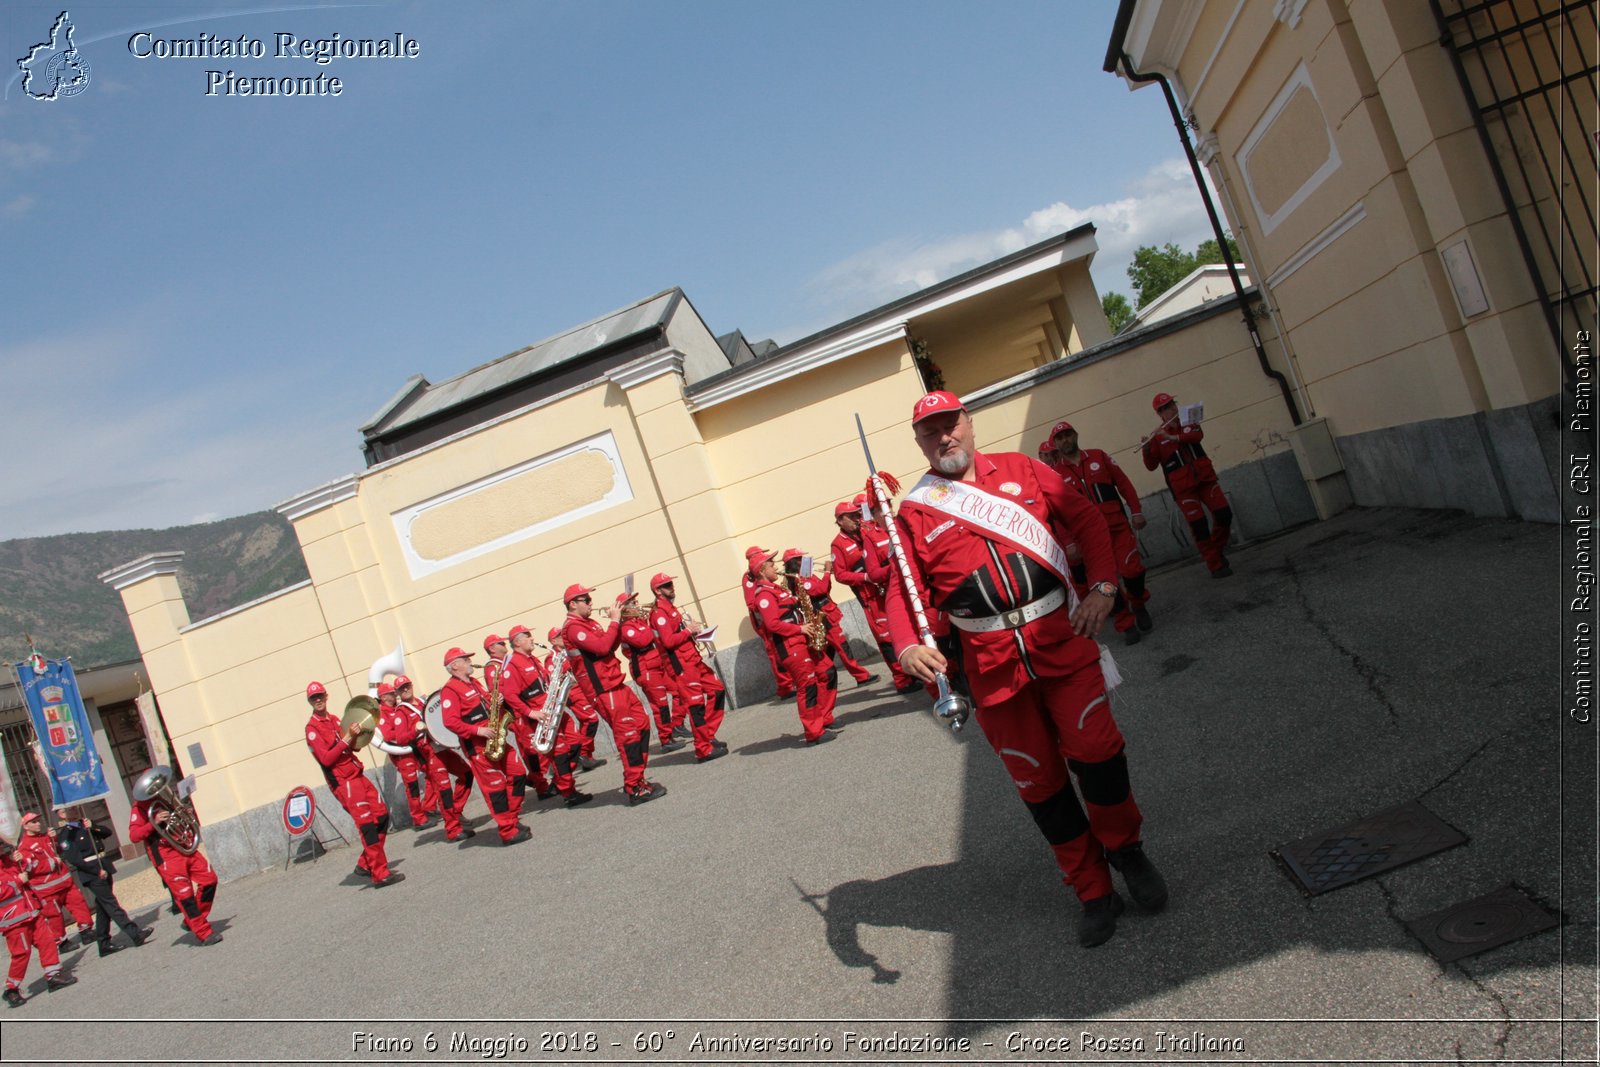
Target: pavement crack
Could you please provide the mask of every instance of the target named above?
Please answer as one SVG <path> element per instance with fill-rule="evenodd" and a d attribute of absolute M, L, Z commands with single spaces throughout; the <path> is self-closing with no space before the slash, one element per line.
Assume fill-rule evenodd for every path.
<path fill-rule="evenodd" d="M 1310 602 L 1292 557 L 1285 557 L 1284 567 L 1292 583 L 1295 596 L 1307 620 L 1337 652 L 1347 660 L 1352 668 L 1363 681 L 1367 689 L 1385 710 L 1392 724 L 1398 727 L 1400 723 L 1398 713 L 1379 681 L 1382 672 L 1344 644 L 1333 632 L 1328 622 L 1320 617 Z"/>
<path fill-rule="evenodd" d="M 1494 1041 L 1496 1052 L 1495 1060 L 1504 1059 L 1507 1045 L 1513 1024 L 1511 1013 L 1502 996 L 1482 983 L 1477 976 L 1466 969 L 1458 960 L 1453 966 L 1476 990 L 1495 1005 L 1499 1012 L 1503 1023 Z"/>
<path fill-rule="evenodd" d="M 1432 785 L 1418 795 L 1419 800 L 1442 787 L 1468 766 L 1474 760 L 1496 742 L 1506 737 L 1507 733 L 1503 732 L 1487 739 L 1472 752 L 1465 757 L 1453 768 Z"/>

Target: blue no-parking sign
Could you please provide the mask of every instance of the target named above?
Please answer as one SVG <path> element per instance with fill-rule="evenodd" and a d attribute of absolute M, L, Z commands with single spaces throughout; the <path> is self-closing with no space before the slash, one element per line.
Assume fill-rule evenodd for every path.
<path fill-rule="evenodd" d="M 282 811 L 282 818 L 286 831 L 293 837 L 298 837 L 310 829 L 316 813 L 315 800 L 310 788 L 299 786 L 289 792 L 285 799 Z"/>

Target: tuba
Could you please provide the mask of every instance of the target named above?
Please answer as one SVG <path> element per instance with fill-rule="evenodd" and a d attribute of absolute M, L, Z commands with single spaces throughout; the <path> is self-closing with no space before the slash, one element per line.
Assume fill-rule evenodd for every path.
<path fill-rule="evenodd" d="M 173 772 L 169 766 L 159 765 L 148 769 L 135 781 L 132 792 L 136 801 L 150 801 L 148 814 L 157 833 L 171 846 L 184 855 L 193 855 L 200 847 L 201 829 L 197 818 L 188 804 L 178 797 L 173 787 Z"/>

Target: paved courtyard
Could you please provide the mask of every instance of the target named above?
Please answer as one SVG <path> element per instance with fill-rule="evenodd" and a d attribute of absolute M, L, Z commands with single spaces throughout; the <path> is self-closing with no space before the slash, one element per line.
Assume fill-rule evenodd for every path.
<path fill-rule="evenodd" d="M 352 878 L 350 850 L 222 886 L 213 917 L 227 941 L 201 950 L 166 911 L 146 906 L 156 939 L 105 960 L 79 950 L 68 957 L 79 984 L 47 995 L 35 964 L 25 1007 L 3 1013 L 5 1060 L 139 1058 L 233 1062 L 576 1060 L 721 1061 L 1406 1060 L 1588 1060 L 1595 1052 L 1595 735 L 1566 721 L 1559 708 L 1558 529 L 1436 512 L 1360 509 L 1233 552 L 1235 578 L 1213 582 L 1193 563 L 1152 575 L 1154 632 L 1135 648 L 1111 645 L 1128 681 L 1115 697 L 1151 855 L 1169 877 L 1173 904 L 1155 918 L 1129 912 L 1112 943 L 1085 951 L 1075 941 L 1077 909 L 1008 780 L 976 730 L 957 738 L 881 682 L 842 693 L 838 742 L 804 748 L 793 707 L 763 703 L 731 713 L 723 731 L 733 755 L 700 767 L 687 750 L 651 760 L 670 796 L 634 810 L 621 804 L 616 760 L 585 778 L 597 801 L 581 809 L 531 805 L 532 841 L 502 850 L 489 832 L 458 849 L 435 831 L 392 834 L 389 854 L 406 882 L 377 892 Z M 1413 800 L 1467 836 L 1465 844 L 1322 896 L 1304 897 L 1269 853 L 1276 845 Z M 1563 925 L 1449 965 L 1436 963 L 1403 922 L 1512 883 L 1564 915 Z M 490 825 L 479 798 L 469 810 L 481 832 Z"/>

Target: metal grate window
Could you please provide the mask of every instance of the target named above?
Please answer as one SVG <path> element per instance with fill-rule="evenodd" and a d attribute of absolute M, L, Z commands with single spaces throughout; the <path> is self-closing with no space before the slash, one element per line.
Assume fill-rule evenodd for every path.
<path fill-rule="evenodd" d="M 1431 0 L 1442 34 L 1472 108 L 1511 221 L 1569 376 L 1573 372 L 1567 349 L 1577 329 L 1593 329 L 1596 320 L 1597 236 L 1596 173 L 1600 164 L 1597 90 L 1599 25 L 1593 0 L 1563 3 L 1559 0 Z"/>

